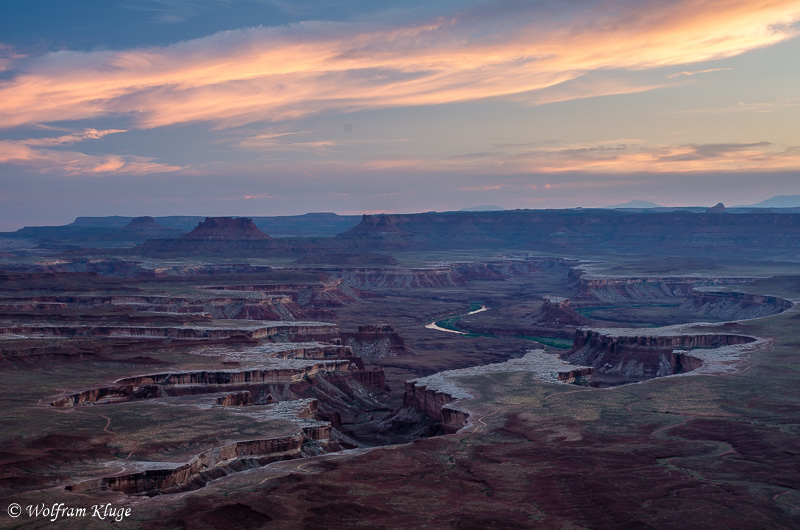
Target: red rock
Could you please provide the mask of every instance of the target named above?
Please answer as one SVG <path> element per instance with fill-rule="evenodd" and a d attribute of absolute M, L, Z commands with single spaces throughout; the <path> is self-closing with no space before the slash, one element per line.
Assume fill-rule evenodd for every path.
<path fill-rule="evenodd" d="M 569 304 L 569 299 L 565 298 L 548 296 L 544 298 L 542 306 L 537 310 L 524 316 L 522 321 L 531 326 L 539 326 L 559 328 L 566 326 L 580 326 L 588 324 L 588 319 L 583 317 L 572 309 Z"/>
<path fill-rule="evenodd" d="M 196 228 L 189 233 L 181 237 L 182 240 L 209 240 L 242 241 L 268 240 L 272 238 L 258 229 L 251 218 L 207 217 L 205 221 L 200 222 Z"/>

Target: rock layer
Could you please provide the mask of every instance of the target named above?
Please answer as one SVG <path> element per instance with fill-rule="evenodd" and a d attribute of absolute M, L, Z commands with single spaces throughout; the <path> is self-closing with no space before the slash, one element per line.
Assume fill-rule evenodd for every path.
<path fill-rule="evenodd" d="M 273 461 L 300 457 L 302 444 L 307 439 L 320 440 L 327 439 L 330 435 L 330 426 L 326 427 L 311 427 L 308 435 L 303 431 L 292 436 L 242 441 L 237 442 L 203 452 L 191 461 L 181 465 L 151 469 L 82 482 L 67 487 L 68 490 L 80 492 L 107 489 L 128 494 L 153 494 L 172 493 L 201 487 L 210 480 L 223 476 L 231 472 L 261 466 Z"/>
<path fill-rule="evenodd" d="M 207 217 L 204 221 L 200 222 L 196 228 L 187 234 L 183 235 L 180 239 L 184 241 L 260 241 L 272 239 L 271 237 L 259 230 L 250 218 Z"/>
<path fill-rule="evenodd" d="M 764 249 L 790 249 L 800 245 L 800 215 L 792 213 L 759 212 L 737 213 L 699 213 L 688 211 L 658 212 L 631 212 L 608 210 L 517 210 L 500 212 L 454 212 L 386 215 L 365 215 L 359 225 L 337 237 L 343 246 L 369 248 L 481 248 L 492 247 L 533 249 L 551 252 L 555 249 L 567 252 L 576 247 L 584 249 L 632 248 L 660 253 L 675 252 L 675 248 L 697 253 L 706 251 L 757 252 Z"/>
<path fill-rule="evenodd" d="M 639 380 L 685 373 L 699 368 L 702 364 L 701 360 L 684 351 L 699 348 L 719 348 L 725 346 L 752 343 L 757 339 L 749 336 L 719 333 L 709 334 L 690 334 L 664 331 L 660 333 L 646 334 L 647 330 L 602 330 L 580 329 L 576 331 L 574 343 L 571 351 L 561 356 L 572 363 L 593 366 L 599 372 Z"/>

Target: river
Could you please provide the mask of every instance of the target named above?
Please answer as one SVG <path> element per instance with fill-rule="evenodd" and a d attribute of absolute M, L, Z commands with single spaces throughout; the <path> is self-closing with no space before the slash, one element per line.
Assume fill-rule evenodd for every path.
<path fill-rule="evenodd" d="M 464 335 L 468 334 L 466 332 L 444 328 L 437 325 L 437 320 L 425 325 L 425 329 L 430 329 Z M 467 314 L 456 315 L 445 317 L 448 319 L 460 318 L 485 311 L 489 309 L 485 305 L 481 305 L 479 309 L 466 313 Z M 444 319 L 439 319 L 440 322 Z"/>

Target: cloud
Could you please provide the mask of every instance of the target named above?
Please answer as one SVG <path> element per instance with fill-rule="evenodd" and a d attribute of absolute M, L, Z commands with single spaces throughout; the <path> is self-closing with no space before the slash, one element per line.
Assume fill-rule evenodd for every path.
<path fill-rule="evenodd" d="M 459 189 L 462 191 L 468 191 L 470 192 L 479 191 L 483 192 L 488 191 L 495 191 L 510 187 L 507 185 L 487 185 L 485 186 L 481 186 L 463 187 Z"/>
<path fill-rule="evenodd" d="M 155 163 L 151 158 L 129 155 L 92 155 L 79 152 L 51 148 L 80 142 L 89 139 L 98 139 L 111 134 L 122 133 L 127 131 L 118 129 L 99 130 L 90 128 L 79 132 L 74 132 L 56 137 L 48 137 L 18 140 L 0 140 L 0 164 L 9 164 L 34 168 L 42 172 L 62 172 L 69 175 L 99 175 L 108 173 L 137 175 L 175 171 L 183 168 L 177 166 Z"/>
<path fill-rule="evenodd" d="M 75 143 L 90 139 L 99 139 L 107 135 L 127 132 L 127 130 L 117 129 L 98 130 L 93 128 L 87 128 L 80 132 L 71 132 L 68 134 L 56 137 L 46 137 L 33 139 L 19 140 L 14 142 L 23 144 L 27 146 L 55 146 Z"/>
<path fill-rule="evenodd" d="M 6 44 L 0 43 L 0 72 L 7 70 L 14 62 L 25 58 L 25 56 L 17 51 L 12 47 Z"/>
<path fill-rule="evenodd" d="M 800 107 L 800 98 L 783 98 L 768 102 L 754 102 L 748 103 L 740 101 L 737 105 L 702 109 L 693 109 L 676 111 L 672 111 L 672 114 L 679 115 L 700 116 L 707 115 L 714 115 L 736 113 L 769 113 L 777 110 Z"/>
<path fill-rule="evenodd" d="M 425 160 L 412 157 L 407 158 L 382 158 L 369 161 L 362 164 L 362 170 L 367 170 L 371 171 L 376 170 L 382 170 L 398 168 L 403 168 L 410 169 L 419 166 L 425 162 Z"/>
<path fill-rule="evenodd" d="M 734 70 L 731 68 L 711 68 L 707 69 L 692 71 L 683 71 L 671 74 L 666 77 L 670 78 L 674 78 L 684 76 L 692 76 L 700 74 L 709 73 L 719 71 L 727 71 Z"/>
<path fill-rule="evenodd" d="M 681 0 L 670 2 L 651 0 L 590 0 L 579 4 L 560 2 L 496 2 L 413 24 L 309 22 L 278 28 L 259 27 L 225 32 L 168 46 L 112 51 L 77 52 L 59 51 L 32 58 L 11 59 L 12 76 L 0 82 L 0 127 L 123 115 L 131 117 L 135 127 L 148 128 L 191 122 L 209 122 L 219 129 L 259 121 L 291 120 L 322 112 L 461 102 L 485 98 L 518 97 L 551 88 L 533 103 L 653 89 L 656 85 L 639 86 L 616 82 L 594 87 L 579 80 L 589 73 L 614 69 L 635 70 L 692 63 L 727 57 L 785 40 L 798 34 L 793 24 L 800 20 L 800 5 L 794 0 Z M 186 1 L 186 8 L 197 8 L 201 3 Z"/>
<path fill-rule="evenodd" d="M 120 7 L 127 9 L 152 13 L 152 21 L 159 23 L 179 23 L 211 10 L 215 7 L 230 5 L 232 0 L 143 0 L 137 3 L 125 1 L 118 3 Z"/>
<path fill-rule="evenodd" d="M 736 172 L 755 172 L 792 170 L 800 166 L 800 147 L 778 145 L 768 142 L 725 143 L 713 144 L 648 145 L 634 139 L 616 139 L 592 145 L 564 145 L 542 146 L 523 150 L 511 148 L 461 155 L 435 160 L 419 161 L 419 165 L 431 169 L 459 174 L 485 175 L 547 174 L 577 172 L 589 174 L 677 173 L 704 173 L 713 171 Z M 460 188 L 464 191 L 487 190 L 491 187 Z"/>
<path fill-rule="evenodd" d="M 515 168 L 527 167 L 531 172 L 557 173 L 578 171 L 592 173 L 697 173 L 713 171 L 742 172 L 775 171 L 788 170 L 800 167 L 800 148 L 780 146 L 765 142 L 748 143 L 667 145 L 646 146 L 642 145 L 604 145 L 586 148 L 561 148 L 533 151 L 518 155 L 509 165 Z"/>
<path fill-rule="evenodd" d="M 312 152 L 318 154 L 323 154 L 330 153 L 337 143 L 330 140 L 317 140 L 305 139 L 309 132 L 284 132 L 282 133 L 271 133 L 257 134 L 241 138 L 227 139 L 223 141 L 227 143 L 232 143 L 238 147 L 252 149 L 267 149 L 271 152 L 278 151 L 295 151 Z"/>

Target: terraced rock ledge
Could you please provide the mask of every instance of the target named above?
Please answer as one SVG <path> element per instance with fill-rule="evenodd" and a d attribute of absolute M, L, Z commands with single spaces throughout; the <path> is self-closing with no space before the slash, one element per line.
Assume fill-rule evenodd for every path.
<path fill-rule="evenodd" d="M 543 350 L 530 350 L 523 357 L 499 363 L 442 372 L 426 377 L 407 381 L 405 387 L 404 404 L 423 412 L 435 421 L 441 422 L 445 433 L 452 434 L 470 425 L 470 411 L 461 400 L 473 399 L 473 395 L 452 380 L 458 377 L 503 372 L 531 372 L 544 381 L 559 384 L 568 384 L 578 382 L 587 382 L 592 378 L 593 367 L 573 365 L 559 358 L 556 354 L 548 353 Z"/>
<path fill-rule="evenodd" d="M 562 358 L 572 363 L 594 366 L 595 370 L 594 385 L 602 381 L 611 384 L 620 384 L 654 378 L 691 373 L 724 373 L 730 371 L 739 363 L 742 352 L 762 347 L 768 341 L 752 336 L 714 332 L 705 333 L 695 330 L 690 331 L 686 325 L 651 329 L 626 329 L 618 328 L 596 329 L 581 328 L 576 331 L 573 347 L 570 351 L 562 354 Z"/>

